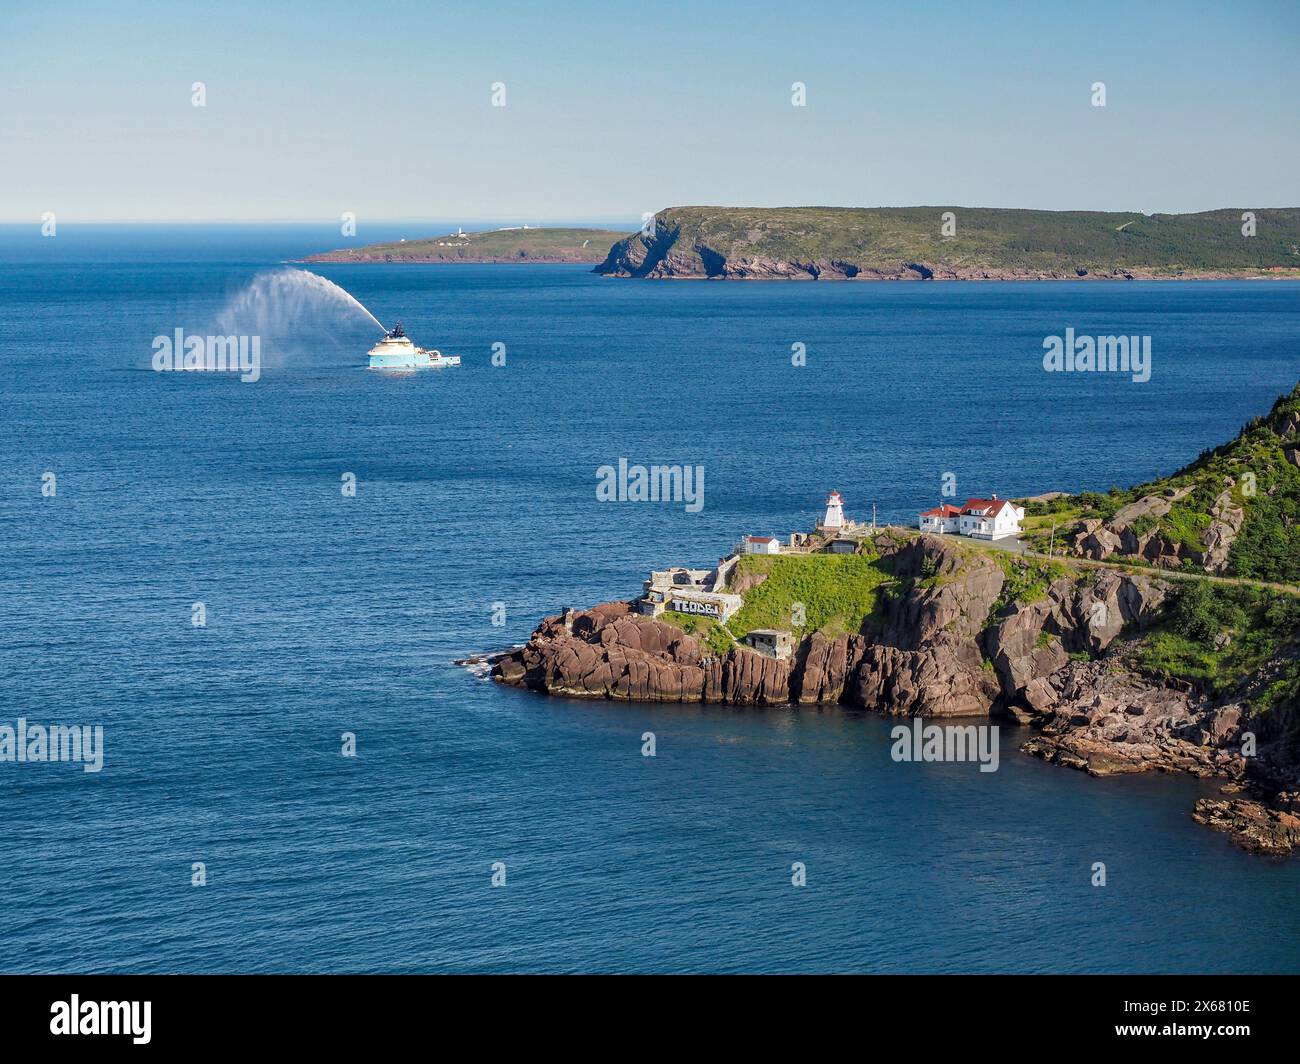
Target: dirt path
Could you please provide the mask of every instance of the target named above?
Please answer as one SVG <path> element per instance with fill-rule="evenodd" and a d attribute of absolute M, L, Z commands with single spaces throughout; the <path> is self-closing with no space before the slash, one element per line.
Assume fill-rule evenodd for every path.
<path fill-rule="evenodd" d="M 1142 573 L 1155 577 L 1187 581 L 1202 581 L 1221 584 L 1248 586 L 1277 591 L 1300 596 L 1300 587 L 1245 578 L 1220 576 L 1206 573 L 1197 573 L 1180 570 L 1168 570 L 1134 563 L 1102 561 L 1058 555 L 1049 559 L 1063 564 L 1086 568 L 1109 569 L 1133 573 Z M 1045 559 L 1050 557 L 1042 552 L 1025 549 L 1024 554 Z"/>
<path fill-rule="evenodd" d="M 1051 555 L 1032 549 L 1023 541 L 1016 537 L 1009 537 L 1004 540 L 978 540 L 959 535 L 958 541 L 976 548 L 999 550 L 1056 562 L 1069 567 L 1112 570 L 1123 572 L 1144 574 L 1156 578 L 1187 581 L 1201 581 L 1229 585 L 1249 586 L 1300 596 L 1300 586 L 1236 577 L 1226 577 L 1212 574 L 1163 569 L 1125 561 L 1103 561 L 1063 555 Z M 907 528 L 902 530 L 917 533 L 915 528 Z"/>
<path fill-rule="evenodd" d="M 1075 567 L 1112 570 L 1149 575 L 1153 577 L 1187 581 L 1202 581 L 1221 584 L 1248 586 L 1300 596 L 1300 587 L 1246 578 L 1220 576 L 1213 574 L 1164 569 L 1121 560 L 1115 561 L 1105 561 L 1062 555 L 1050 555 L 1030 548 L 1021 541 L 1003 548 L 998 542 L 978 543 L 978 545 L 1002 549 Z"/>

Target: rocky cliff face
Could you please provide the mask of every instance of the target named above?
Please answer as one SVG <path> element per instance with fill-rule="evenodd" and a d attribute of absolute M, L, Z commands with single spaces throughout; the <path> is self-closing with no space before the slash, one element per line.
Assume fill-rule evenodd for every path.
<path fill-rule="evenodd" d="M 545 618 L 524 648 L 498 661 L 494 674 L 499 681 L 560 695 L 653 701 L 721 702 L 734 704 L 845 703 L 891 714 L 937 716 L 1007 714 L 1022 718 L 1049 704 L 1040 682 L 1066 666 L 1071 651 L 1101 653 L 1128 624 L 1145 625 L 1164 598 L 1167 586 L 1146 576 L 1105 572 L 1082 580 L 1061 578 L 1029 605 L 1004 595 L 1007 576 L 997 557 L 937 537 L 920 535 L 885 546 L 903 591 L 885 602 L 867 631 L 830 638 L 816 632 L 803 639 L 791 661 L 779 661 L 738 646 L 719 656 L 677 627 L 636 614 L 626 602 Z"/>
<path fill-rule="evenodd" d="M 685 235 L 671 213 L 665 212 L 652 234 L 634 234 L 617 241 L 593 272 L 605 275 L 632 278 L 811 280 L 1015 280 L 1064 279 L 1127 280 L 1153 278 L 1152 272 L 1118 267 L 1103 270 L 1014 268 L 952 264 L 935 258 L 924 262 L 894 256 L 776 255 L 751 252 L 737 254 L 720 242 L 712 245 L 706 237 Z"/>
<path fill-rule="evenodd" d="M 1170 569 L 1195 569 L 1214 574 L 1238 575 L 1285 583 L 1300 583 L 1295 558 L 1299 556 L 1296 530 L 1300 523 L 1300 384 L 1288 395 L 1280 396 L 1268 416 L 1252 419 L 1233 440 L 1205 453 L 1175 474 L 1132 490 L 1131 499 L 1108 516 L 1106 507 L 1086 502 L 1076 515 L 1082 519 L 1063 532 L 1067 552 L 1096 560 L 1127 558 Z"/>
<path fill-rule="evenodd" d="M 1268 244 L 1263 234 L 1249 242 L 1228 239 L 1238 223 L 1209 215 L 1175 217 L 958 208 L 740 208 L 687 206 L 659 211 L 650 231 L 618 239 L 594 272 L 619 277 L 838 280 L 1029 279 L 1108 279 L 1293 275 L 1293 234 L 1300 212 L 1270 212 Z M 1180 265 L 1194 259 L 1207 265 L 1195 272 Z M 940 227 L 945 216 L 954 224 L 950 230 Z M 1207 240 L 1215 250 L 1206 258 Z M 1286 263 L 1283 275 L 1272 269 Z"/>
<path fill-rule="evenodd" d="M 1285 743 L 1266 743 L 1277 722 L 1255 723 L 1247 702 L 1214 703 L 1185 686 L 1166 685 L 1141 677 L 1128 653 L 1161 611 L 1172 586 L 1158 578 L 1106 570 L 1063 576 L 1017 600 L 1009 586 L 1007 561 L 941 537 L 914 535 L 883 544 L 901 588 L 858 633 L 828 637 L 818 631 L 802 639 L 791 661 L 779 661 L 738 645 L 721 656 L 675 626 L 640 615 L 623 601 L 544 618 L 525 647 L 499 658 L 492 672 L 498 682 L 563 696 L 651 702 L 698 702 L 742 705 L 845 704 L 892 715 L 993 717 L 1033 727 L 1024 750 L 1044 760 L 1099 776 L 1155 769 L 1229 778 L 1229 797 L 1197 808 L 1201 822 L 1232 833 L 1241 846 L 1278 853 L 1300 845 L 1300 765 L 1287 760 Z M 1250 727 L 1259 732 L 1266 745 L 1257 759 L 1241 756 L 1242 734 Z"/>
<path fill-rule="evenodd" d="M 1227 568 L 1229 553 L 1245 519 L 1245 509 L 1234 502 L 1235 480 L 1229 478 L 1224 489 L 1215 499 L 1209 510 L 1210 521 L 1197 546 L 1191 546 L 1174 538 L 1162 530 L 1159 523 L 1176 503 L 1191 493 L 1191 488 L 1169 489 L 1157 495 L 1147 495 L 1122 507 L 1108 520 L 1084 520 L 1073 535 L 1075 554 L 1096 560 L 1104 560 L 1113 556 L 1135 557 L 1164 568 L 1178 568 L 1186 561 L 1211 573 L 1221 573 Z"/>

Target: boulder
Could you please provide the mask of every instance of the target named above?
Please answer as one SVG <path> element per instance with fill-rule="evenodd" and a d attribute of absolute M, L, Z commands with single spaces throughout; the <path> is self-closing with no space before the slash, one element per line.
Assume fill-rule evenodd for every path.
<path fill-rule="evenodd" d="M 1231 483 L 1217 498 L 1211 509 L 1212 522 L 1202 536 L 1203 554 L 1201 563 L 1208 572 L 1221 572 L 1226 568 L 1230 549 L 1237 536 L 1244 521 L 1244 508 L 1233 503 L 1233 487 Z"/>
<path fill-rule="evenodd" d="M 909 650 L 877 644 L 867 648 L 853 693 L 855 704 L 889 715 L 956 716 L 987 715 L 999 695 L 999 687 L 992 673 L 983 668 L 980 656 L 973 643 L 947 635 L 921 650 Z"/>
<path fill-rule="evenodd" d="M 866 648 L 866 639 L 858 635 L 842 635 L 829 640 L 818 631 L 806 640 L 802 650 L 800 667 L 796 673 L 796 689 L 795 700 L 803 704 L 832 703 L 839 702 L 843 696 L 846 684 L 858 668 Z"/>
<path fill-rule="evenodd" d="M 1168 513 L 1173 504 L 1181 495 L 1176 493 L 1170 496 L 1162 495 L 1147 495 L 1120 508 L 1107 523 L 1109 527 L 1115 530 L 1128 526 L 1140 518 L 1159 518 Z"/>
<path fill-rule="evenodd" d="M 1290 854 L 1300 848 L 1300 817 L 1290 812 L 1269 807 L 1257 801 L 1246 799 L 1206 799 L 1198 800 L 1192 815 L 1197 822 L 1228 834 L 1237 845 L 1251 852 L 1278 855 Z"/>
<path fill-rule="evenodd" d="M 1039 645 L 1044 626 L 1052 614 L 1052 604 L 1045 600 L 1028 606 L 1014 607 L 1014 612 L 985 634 L 985 649 L 1001 681 L 1002 691 L 1010 697 L 1018 696 L 1032 680 L 1050 675 L 1068 663 L 1069 658 L 1059 638 L 1052 634 L 1044 645 Z"/>
<path fill-rule="evenodd" d="M 1096 560 L 1103 560 L 1121 549 L 1120 537 L 1104 526 L 1099 526 L 1083 534 L 1078 543 L 1079 551 L 1083 556 Z"/>

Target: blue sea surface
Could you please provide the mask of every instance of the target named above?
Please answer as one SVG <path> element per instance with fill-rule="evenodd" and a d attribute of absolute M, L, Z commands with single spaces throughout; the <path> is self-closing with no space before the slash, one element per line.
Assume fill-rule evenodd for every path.
<path fill-rule="evenodd" d="M 342 242 L 330 227 L 61 227 L 55 239 L 0 226 L 0 722 L 102 724 L 105 766 L 0 763 L 0 971 L 154 972 L 849 971 L 878 972 L 1300 972 L 1300 864 L 1248 856 L 1188 815 L 1212 784 L 1166 775 L 1097 780 L 1020 755 L 1021 732 L 1002 727 L 1000 768 L 891 761 L 890 722 L 857 711 L 577 703 L 501 688 L 450 662 L 463 654 L 523 642 L 542 615 L 636 593 L 650 567 L 716 562 L 742 533 L 783 534 L 810 526 L 829 488 L 842 491 L 850 517 L 907 520 L 938 499 L 942 474 L 956 474 L 959 496 L 1107 489 L 1168 473 L 1230 436 L 1300 378 L 1300 285 L 1291 282 L 1081 283 L 663 283 L 605 279 L 573 266 L 318 266 L 388 324 L 399 318 L 418 343 L 463 356 L 459 369 L 393 377 L 361 369 L 375 329 L 357 321 L 267 338 L 261 379 L 150 370 L 153 337 L 204 329 L 258 272 Z M 1152 336 L 1152 379 L 1043 372 L 1043 338 L 1065 331 Z M 704 466 L 705 506 L 597 502 L 596 469 L 619 461 Z M 341 757 L 342 733 L 355 733 L 357 757 Z M 640 756 L 644 732 L 656 734 L 657 757 Z M 792 863 L 806 864 L 807 886 L 791 886 Z M 807 366 L 791 365 L 792 344 L 806 345 Z"/>

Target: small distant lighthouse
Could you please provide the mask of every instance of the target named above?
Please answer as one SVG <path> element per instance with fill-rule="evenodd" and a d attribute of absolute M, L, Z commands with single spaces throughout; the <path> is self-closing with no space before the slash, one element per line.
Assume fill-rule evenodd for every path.
<path fill-rule="evenodd" d="M 829 531 L 839 531 L 845 526 L 842 497 L 837 490 L 832 490 L 827 499 L 825 516 L 820 526 Z"/>

